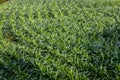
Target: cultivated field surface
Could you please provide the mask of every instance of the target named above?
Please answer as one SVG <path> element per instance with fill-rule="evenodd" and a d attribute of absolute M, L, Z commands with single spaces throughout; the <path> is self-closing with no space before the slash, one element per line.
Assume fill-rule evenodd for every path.
<path fill-rule="evenodd" d="M 0 80 L 120 80 L 120 0 L 9 0 L 0 4 Z"/>

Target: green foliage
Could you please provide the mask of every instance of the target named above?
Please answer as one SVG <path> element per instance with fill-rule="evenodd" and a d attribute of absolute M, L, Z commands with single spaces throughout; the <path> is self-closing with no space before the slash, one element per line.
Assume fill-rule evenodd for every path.
<path fill-rule="evenodd" d="M 0 4 L 0 80 L 119 80 L 120 78 L 120 20 L 120 0 L 12 0 L 8 3 Z"/>

